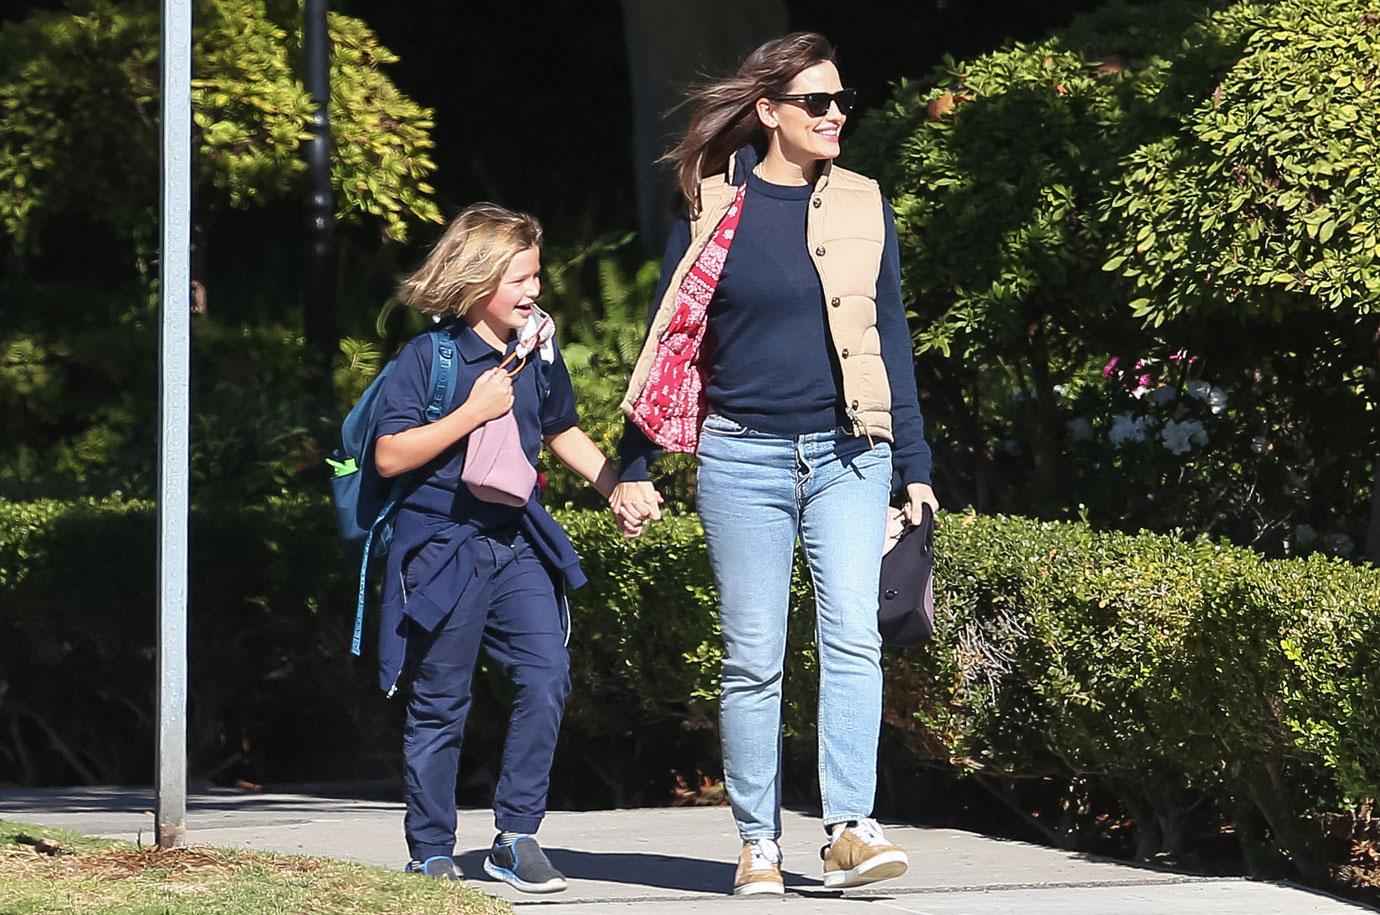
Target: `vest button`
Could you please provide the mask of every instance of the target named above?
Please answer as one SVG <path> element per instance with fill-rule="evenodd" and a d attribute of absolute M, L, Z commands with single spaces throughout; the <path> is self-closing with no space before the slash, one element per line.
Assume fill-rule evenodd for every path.
<path fill-rule="evenodd" d="M 830 303 L 832 307 L 840 307 L 842 301 L 837 297 L 832 298 Z"/>
<path fill-rule="evenodd" d="M 843 349 L 841 353 L 841 357 L 845 359 L 849 356 L 849 349 Z"/>
<path fill-rule="evenodd" d="M 818 208 L 822 205 L 822 201 L 820 197 L 815 197 L 812 201 L 812 205 L 814 208 Z"/>
<path fill-rule="evenodd" d="M 851 408 L 855 410 L 859 408 L 859 401 L 855 399 L 851 403 Z"/>
<path fill-rule="evenodd" d="M 817 256 L 824 256 L 826 252 L 825 247 L 821 245 L 816 248 L 815 252 Z"/>

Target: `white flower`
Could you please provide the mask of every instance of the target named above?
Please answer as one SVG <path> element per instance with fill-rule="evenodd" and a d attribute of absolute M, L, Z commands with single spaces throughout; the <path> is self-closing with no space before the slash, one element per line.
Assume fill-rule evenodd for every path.
<path fill-rule="evenodd" d="M 1212 385 L 1205 381 L 1199 380 L 1194 380 L 1189 382 L 1186 388 L 1188 395 L 1196 399 L 1201 401 L 1206 399 L 1210 396 L 1212 389 Z"/>
<path fill-rule="evenodd" d="M 1093 430 L 1091 425 L 1084 417 L 1077 417 L 1066 422 L 1066 427 L 1069 437 L 1072 441 L 1081 442 L 1090 441 L 1093 437 Z"/>
<path fill-rule="evenodd" d="M 1169 420 L 1161 432 L 1161 438 L 1166 448 L 1176 455 L 1186 454 L 1191 448 L 1193 444 L 1204 445 L 1208 442 L 1207 432 L 1198 420 L 1189 420 L 1181 422 Z"/>
<path fill-rule="evenodd" d="M 1145 442 L 1147 431 L 1155 426 L 1155 420 L 1147 416 L 1133 416 L 1129 413 L 1122 413 L 1115 417 L 1109 433 L 1109 440 L 1113 446 L 1119 448 L 1128 443 Z"/>
<path fill-rule="evenodd" d="M 1153 399 L 1155 404 L 1162 407 L 1167 405 L 1177 399 L 1177 392 L 1172 386 L 1161 386 L 1156 388 L 1153 394 Z"/>
<path fill-rule="evenodd" d="M 1316 531 L 1312 526 L 1306 524 L 1298 524 L 1294 530 L 1294 539 L 1297 546 L 1304 549 L 1318 539 Z"/>
<path fill-rule="evenodd" d="M 1228 401 L 1228 395 L 1221 389 L 1214 386 L 1210 390 L 1207 401 L 1211 410 L 1214 415 L 1222 413 L 1226 408 Z"/>

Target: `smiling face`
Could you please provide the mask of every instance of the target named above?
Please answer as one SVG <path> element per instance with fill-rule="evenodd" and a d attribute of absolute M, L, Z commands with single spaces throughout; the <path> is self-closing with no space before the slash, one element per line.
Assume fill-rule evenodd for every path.
<path fill-rule="evenodd" d="M 798 163 L 835 158 L 840 154 L 840 132 L 847 118 L 834 103 L 823 116 L 813 117 L 800 101 L 771 101 L 764 98 L 757 103 L 758 116 L 771 136 L 771 141 L 789 161 Z M 780 93 L 787 95 L 821 92 L 834 94 L 844 88 L 834 62 L 824 60 L 798 73 Z"/>
<path fill-rule="evenodd" d="M 501 340 L 506 340 L 514 330 L 521 329 L 532 314 L 533 303 L 540 291 L 540 249 L 534 245 L 515 254 L 494 292 L 474 303 L 464 316 L 472 326 L 484 324 Z"/>

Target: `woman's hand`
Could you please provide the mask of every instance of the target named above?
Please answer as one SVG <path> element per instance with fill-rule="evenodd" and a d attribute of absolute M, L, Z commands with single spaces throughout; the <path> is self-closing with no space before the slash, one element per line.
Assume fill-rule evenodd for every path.
<path fill-rule="evenodd" d="M 615 487 L 609 498 L 609 506 L 617 519 L 625 537 L 634 538 L 642 534 L 647 521 L 661 519 L 660 506 L 663 500 L 650 481 L 632 481 L 620 483 Z"/>
<path fill-rule="evenodd" d="M 461 407 L 479 426 L 501 416 L 512 410 L 515 400 L 512 380 L 502 368 L 494 368 L 485 372 L 476 380 L 468 397 Z"/>
<path fill-rule="evenodd" d="M 933 513 L 937 514 L 940 507 L 933 489 L 930 485 L 922 483 L 907 484 L 906 491 L 907 498 L 903 513 L 909 524 L 918 525 L 923 519 L 923 506 L 928 505 Z"/>

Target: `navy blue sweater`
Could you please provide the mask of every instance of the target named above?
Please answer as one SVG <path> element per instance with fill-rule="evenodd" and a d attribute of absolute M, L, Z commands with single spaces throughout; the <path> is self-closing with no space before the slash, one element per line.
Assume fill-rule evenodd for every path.
<path fill-rule="evenodd" d="M 741 219 L 710 308 L 703 360 L 710 368 L 706 393 L 713 411 L 749 428 L 785 437 L 851 425 L 844 416 L 841 376 L 830 337 L 822 287 L 806 245 L 806 222 L 812 187 L 773 185 L 750 173 L 751 163 L 740 153 L 737 174 L 745 174 L 748 187 Z M 893 461 L 898 485 L 930 481 L 931 461 L 916 391 L 912 348 L 901 297 L 898 247 L 892 211 L 883 200 L 886 237 L 877 285 L 877 324 L 892 397 Z M 619 447 L 622 481 L 649 479 L 648 466 L 660 450 L 629 420 Z M 652 312 L 662 302 L 670 277 L 689 247 L 689 218 L 681 217 L 672 228 Z"/>

